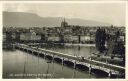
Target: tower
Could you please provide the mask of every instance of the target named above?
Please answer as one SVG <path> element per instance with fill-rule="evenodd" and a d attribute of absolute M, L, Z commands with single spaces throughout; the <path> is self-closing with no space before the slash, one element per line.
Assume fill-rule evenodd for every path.
<path fill-rule="evenodd" d="M 61 23 L 61 27 L 67 27 L 68 25 L 69 24 L 65 21 L 65 17 L 64 19 Z"/>

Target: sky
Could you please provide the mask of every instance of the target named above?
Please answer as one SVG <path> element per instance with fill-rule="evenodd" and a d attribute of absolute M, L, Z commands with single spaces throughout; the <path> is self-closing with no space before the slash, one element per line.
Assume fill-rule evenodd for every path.
<path fill-rule="evenodd" d="M 78 0 L 81 1 L 127 1 L 125 0 Z M 79 1 L 77 0 L 36 0 L 39 1 Z M 3 1 L 25 1 L 23 0 L 0 0 Z M 36 1 L 34 0 L 25 0 L 28 1 Z"/>
<path fill-rule="evenodd" d="M 42 17 L 57 17 L 74 18 L 79 18 L 87 20 L 91 20 L 103 22 L 111 24 L 118 26 L 125 26 L 125 22 L 126 8 L 125 10 L 126 6 L 125 3 L 4 3 L 3 6 L 3 11 L 16 12 L 25 12 L 34 13 Z"/>

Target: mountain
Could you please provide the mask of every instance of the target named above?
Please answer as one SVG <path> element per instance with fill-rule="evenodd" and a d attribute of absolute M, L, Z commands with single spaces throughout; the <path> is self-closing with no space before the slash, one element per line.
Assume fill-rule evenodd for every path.
<path fill-rule="evenodd" d="M 60 27 L 60 25 L 63 19 L 60 17 L 43 17 L 36 15 L 38 14 L 23 12 L 5 12 L 4 10 L 3 15 L 3 25 L 6 26 L 22 27 L 35 27 L 33 26 L 38 27 L 44 27 L 44 26 L 48 27 L 46 26 L 51 27 L 56 27 L 54 26 Z M 85 20 L 77 18 L 70 18 L 72 19 L 66 18 L 65 20 L 67 21 L 69 25 L 73 25 L 88 26 L 102 26 L 111 25 L 106 23 L 95 21 L 89 20 Z"/>

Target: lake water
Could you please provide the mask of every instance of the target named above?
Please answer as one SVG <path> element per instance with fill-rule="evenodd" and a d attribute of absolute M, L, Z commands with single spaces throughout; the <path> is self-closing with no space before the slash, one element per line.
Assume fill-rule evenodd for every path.
<path fill-rule="evenodd" d="M 3 78 L 83 78 L 81 79 L 86 78 L 95 78 L 100 77 L 92 74 L 87 73 L 89 72 L 76 70 L 75 69 L 65 66 L 60 65 L 62 64 L 52 63 L 48 63 L 48 60 L 46 60 L 40 57 L 35 56 L 31 54 L 25 53 L 27 52 L 23 52 L 19 50 L 11 51 L 4 51 L 3 49 Z M 90 53 L 90 47 L 80 46 L 66 46 L 62 47 L 58 46 L 53 46 L 55 47 L 42 47 L 44 48 L 60 52 L 69 54 L 82 56 L 87 57 L 88 57 Z M 91 52 L 95 52 L 95 48 L 91 48 L 92 49 Z"/>

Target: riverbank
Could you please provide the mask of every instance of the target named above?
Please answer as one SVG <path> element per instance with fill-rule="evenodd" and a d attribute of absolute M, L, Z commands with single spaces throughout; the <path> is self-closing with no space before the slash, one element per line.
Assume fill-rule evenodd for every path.
<path fill-rule="evenodd" d="M 107 63 L 110 64 L 112 64 L 125 67 L 125 64 L 123 60 L 115 57 L 114 59 L 110 59 L 112 58 L 108 56 L 102 56 L 98 57 L 93 55 L 94 56 L 88 57 L 91 58 L 93 60 L 94 60 Z"/>
<path fill-rule="evenodd" d="M 91 47 L 89 46 L 94 47 L 95 47 L 95 44 L 75 44 L 67 43 L 63 43 L 67 46 L 86 46 Z"/>
<path fill-rule="evenodd" d="M 88 44 L 76 43 L 27 43 L 27 45 L 33 45 L 31 46 L 40 45 L 47 45 L 51 46 L 55 45 L 68 46 L 84 46 L 91 47 L 89 46 L 94 47 L 95 47 L 95 44 Z"/>

